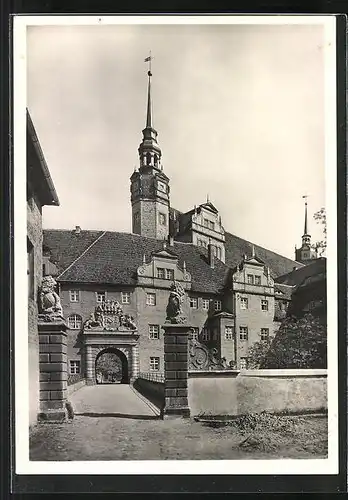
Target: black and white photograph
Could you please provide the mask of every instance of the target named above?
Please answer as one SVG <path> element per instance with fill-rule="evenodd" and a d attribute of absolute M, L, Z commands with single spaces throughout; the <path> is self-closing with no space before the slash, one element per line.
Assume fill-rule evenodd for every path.
<path fill-rule="evenodd" d="M 336 149 L 336 101 L 335 18 L 330 16 L 69 16 L 20 16 L 14 19 L 14 132 L 16 468 L 17 474 L 334 474 L 338 472 Z"/>

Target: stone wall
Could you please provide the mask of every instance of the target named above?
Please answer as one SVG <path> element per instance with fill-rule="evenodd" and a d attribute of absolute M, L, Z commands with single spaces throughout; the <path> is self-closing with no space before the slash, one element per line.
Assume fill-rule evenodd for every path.
<path fill-rule="evenodd" d="M 41 208 L 39 203 L 33 195 L 27 201 L 27 233 L 28 243 L 32 245 L 33 257 L 33 271 L 32 295 L 28 297 L 28 335 L 29 391 L 29 425 L 35 424 L 39 410 L 39 395 L 40 391 L 39 382 L 39 340 L 37 324 L 38 313 L 37 302 L 37 293 L 38 287 L 41 283 L 42 273 L 42 217 Z"/>
<path fill-rule="evenodd" d="M 188 383 L 188 398 L 191 415 L 209 414 L 214 415 L 238 415 L 263 411 L 278 412 L 287 411 L 291 412 L 312 411 L 320 411 L 327 408 L 327 370 L 311 370 L 253 370 L 242 372 L 223 371 L 219 372 L 190 372 Z"/>
<path fill-rule="evenodd" d="M 153 381 L 140 377 L 133 384 L 135 389 L 141 394 L 154 404 L 161 410 L 164 404 L 164 383 L 162 382 Z"/>

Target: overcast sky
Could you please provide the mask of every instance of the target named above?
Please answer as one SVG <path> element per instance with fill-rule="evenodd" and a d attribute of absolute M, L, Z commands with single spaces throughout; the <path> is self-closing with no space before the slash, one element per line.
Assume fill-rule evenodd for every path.
<path fill-rule="evenodd" d="M 44 207 L 44 228 L 74 228 L 131 231 L 130 176 L 138 162 L 137 151 L 145 124 L 147 81 L 147 65 L 143 61 L 151 49 L 153 56 L 153 106 L 154 122 L 162 152 L 164 171 L 170 178 L 172 206 L 184 212 L 205 201 L 207 194 L 220 211 L 225 230 L 292 258 L 295 244 L 300 247 L 303 230 L 304 209 L 302 195 L 309 194 L 309 228 L 314 240 L 321 238 L 321 229 L 310 217 L 325 204 L 324 181 L 324 81 L 323 30 L 322 26 L 174 25 L 119 25 L 115 26 L 32 26 L 28 28 L 27 46 L 28 84 L 28 106 L 60 200 L 60 207 Z"/>

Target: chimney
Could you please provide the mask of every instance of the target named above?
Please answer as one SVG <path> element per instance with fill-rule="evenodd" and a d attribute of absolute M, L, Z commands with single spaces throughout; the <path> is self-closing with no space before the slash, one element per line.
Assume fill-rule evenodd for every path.
<path fill-rule="evenodd" d="M 81 230 L 81 227 L 80 226 L 76 226 L 74 231 L 76 235 L 77 234 L 80 234 Z"/>
<path fill-rule="evenodd" d="M 211 268 L 214 269 L 215 265 L 214 247 L 215 246 L 210 243 L 208 245 L 208 262 Z"/>

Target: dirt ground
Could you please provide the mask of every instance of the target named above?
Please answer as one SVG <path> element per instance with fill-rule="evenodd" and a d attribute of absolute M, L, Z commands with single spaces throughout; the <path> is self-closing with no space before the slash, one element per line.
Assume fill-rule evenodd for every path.
<path fill-rule="evenodd" d="M 326 416 L 314 417 L 301 417 L 292 427 L 291 432 L 275 431 L 271 433 L 262 431 L 246 433 L 230 426 L 212 427 L 191 419 L 149 420 L 100 416 L 76 416 L 73 420 L 63 424 L 38 424 L 33 430 L 30 437 L 30 460 L 43 461 L 134 460 L 179 460 L 236 459 L 327 458 L 327 420 Z M 290 417 L 280 417 L 285 419 Z"/>

